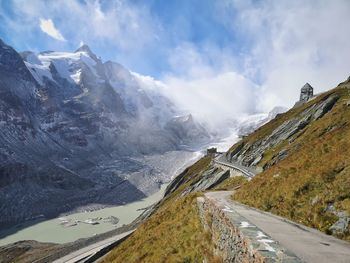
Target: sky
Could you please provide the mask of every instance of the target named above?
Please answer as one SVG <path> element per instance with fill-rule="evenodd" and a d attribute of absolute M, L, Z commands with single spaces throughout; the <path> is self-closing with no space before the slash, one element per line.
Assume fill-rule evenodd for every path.
<path fill-rule="evenodd" d="M 274 106 L 292 106 L 298 98 L 300 88 L 308 81 L 318 93 L 334 87 L 350 75 L 350 0 L 295 0 L 291 1 L 281 0 L 270 1 L 254 0 L 129 0 L 68 0 L 52 1 L 0 0 L 0 38 L 19 51 L 30 50 L 37 52 L 48 50 L 63 51 L 74 51 L 83 43 L 88 44 L 93 51 L 105 61 L 112 60 L 120 63 L 132 71 L 163 82 L 166 87 L 163 91 L 178 105 L 205 119 L 222 119 L 237 115 L 271 110 Z"/>

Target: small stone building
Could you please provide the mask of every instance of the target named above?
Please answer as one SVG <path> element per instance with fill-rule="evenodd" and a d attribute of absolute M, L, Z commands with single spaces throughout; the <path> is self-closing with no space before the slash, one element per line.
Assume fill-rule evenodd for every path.
<path fill-rule="evenodd" d="M 210 156 L 215 157 L 218 152 L 217 153 L 217 148 L 213 147 L 212 148 L 208 148 L 207 151 L 207 156 Z"/>
<path fill-rule="evenodd" d="M 312 86 L 308 83 L 307 83 L 302 87 L 300 95 L 300 100 L 298 101 L 302 102 L 306 102 L 313 97 L 314 93 L 313 93 L 314 91 Z"/>

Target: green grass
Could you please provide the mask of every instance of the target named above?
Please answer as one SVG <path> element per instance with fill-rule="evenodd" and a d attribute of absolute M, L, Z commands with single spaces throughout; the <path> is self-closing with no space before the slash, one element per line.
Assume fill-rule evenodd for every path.
<path fill-rule="evenodd" d="M 347 211 L 350 215 L 350 107 L 346 105 L 350 98 L 350 90 L 344 87 L 345 83 L 339 87 L 326 93 L 305 105 L 287 112 L 261 128 L 244 140 L 251 142 L 268 135 L 279 125 L 289 118 L 296 117 L 303 110 L 314 103 L 318 103 L 323 97 L 329 94 L 336 94 L 340 97 L 333 109 L 320 119 L 309 124 L 292 143 L 283 142 L 267 151 L 261 163 L 268 163 L 274 154 L 283 148 L 288 150 L 288 157 L 255 177 L 250 182 L 246 183 L 234 194 L 233 198 L 245 204 L 277 214 L 295 221 L 318 229 L 326 233 L 330 233 L 329 227 L 337 220 L 337 216 L 326 209 L 332 203 L 338 211 Z M 337 237 L 350 241 L 350 231 L 349 226 L 347 231 Z"/>

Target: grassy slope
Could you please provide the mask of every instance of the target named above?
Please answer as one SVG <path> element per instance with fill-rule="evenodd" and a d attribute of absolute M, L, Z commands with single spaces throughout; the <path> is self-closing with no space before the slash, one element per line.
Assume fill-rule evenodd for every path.
<path fill-rule="evenodd" d="M 211 160 L 210 158 L 203 158 L 187 169 L 185 176 L 187 181 L 165 199 L 157 211 L 138 228 L 133 235 L 106 256 L 101 262 L 168 262 L 202 262 L 204 257 L 211 262 L 220 262 L 211 255 L 212 248 L 210 234 L 205 232 L 200 222 L 196 204 L 196 198 L 199 194 L 191 194 L 181 198 L 180 195 L 184 189 L 200 176 L 201 172 L 207 169 Z"/>
<path fill-rule="evenodd" d="M 292 143 L 284 142 L 265 152 L 264 157 L 259 164 L 261 166 L 282 148 L 290 150 L 287 158 L 258 175 L 251 181 L 244 184 L 235 194 L 233 198 L 241 202 L 288 218 L 295 221 L 318 229 L 327 233 L 331 232 L 328 228 L 337 220 L 337 216 L 326 208 L 332 203 L 338 211 L 347 211 L 350 215 L 350 108 L 347 104 L 350 98 L 350 89 L 344 88 L 345 84 L 350 87 L 350 83 L 344 83 L 337 88 L 322 95 L 303 106 L 292 110 L 278 117 L 246 138 L 245 141 L 252 142 L 258 138 L 262 138 L 268 135 L 278 126 L 288 119 L 297 116 L 303 110 L 314 103 L 316 103 L 329 93 L 337 93 L 340 97 L 333 109 L 320 119 L 312 123 L 301 131 L 298 138 Z M 350 240 L 350 233 L 349 230 L 338 237 Z M 234 150 L 238 143 L 230 149 Z"/>
<path fill-rule="evenodd" d="M 35 241 L 18 241 L 16 246 L 14 245 L 10 245 L 4 246 L 0 248 L 0 262 L 5 263 L 17 263 L 30 262 L 34 262 L 39 259 L 51 254 L 55 252 L 59 249 L 60 245 L 55 244 L 51 243 L 42 243 Z"/>
<path fill-rule="evenodd" d="M 240 177 L 227 179 L 214 189 L 215 190 L 240 188 L 236 193 L 234 198 L 249 205 L 278 214 L 291 219 L 327 232 L 329 227 L 338 219 L 334 214 L 326 211 L 329 204 L 334 204 L 338 211 L 347 210 L 350 214 L 350 133 L 350 107 L 345 104 L 350 98 L 348 89 L 338 88 L 324 94 L 304 105 L 279 116 L 242 140 L 250 144 L 258 139 L 268 136 L 271 132 L 288 119 L 295 117 L 312 104 L 320 102 L 324 96 L 335 93 L 341 97 L 332 110 L 319 120 L 309 125 L 298 134 L 298 138 L 291 143 L 284 142 L 266 151 L 263 158 L 259 164 L 261 166 L 270 161 L 274 154 L 282 149 L 288 149 L 289 153 L 288 157 L 257 176 L 250 183 Z M 186 170 L 184 176 L 185 180 L 176 191 L 165 198 L 157 211 L 144 223 L 137 230 L 134 234 L 105 257 L 102 262 L 201 262 L 204 256 L 211 262 L 220 262 L 211 255 L 210 233 L 205 233 L 200 223 L 195 202 L 196 194 L 191 194 L 185 197 L 181 197 L 181 193 L 200 177 L 201 173 L 209 167 L 211 158 L 203 158 Z M 239 142 L 230 149 L 232 151 L 243 142 Z M 349 233 L 345 233 L 341 238 L 349 239 Z"/>

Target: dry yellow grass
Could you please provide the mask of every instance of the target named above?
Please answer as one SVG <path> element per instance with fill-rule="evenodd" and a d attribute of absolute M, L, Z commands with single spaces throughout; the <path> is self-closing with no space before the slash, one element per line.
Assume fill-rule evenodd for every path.
<path fill-rule="evenodd" d="M 148 262 L 152 263 L 157 262 L 170 262 L 202 262 L 204 258 L 213 259 L 212 254 L 211 237 L 209 233 L 205 233 L 199 219 L 196 203 L 197 194 L 190 195 L 168 203 L 159 209 L 153 216 L 140 226 L 134 234 L 106 256 L 101 262 L 128 262 L 133 263 Z"/>
<path fill-rule="evenodd" d="M 323 117 L 307 126 L 292 143 L 284 142 L 268 150 L 261 161 L 260 165 L 269 162 L 275 153 L 281 149 L 288 149 L 288 157 L 257 176 L 249 182 L 240 177 L 228 178 L 214 189 L 219 190 L 228 190 L 240 187 L 233 198 L 245 204 L 269 211 L 329 233 L 329 228 L 338 218 L 326 208 L 333 203 L 338 211 L 350 211 L 350 107 L 346 104 L 350 100 L 349 89 L 341 87 L 326 93 L 304 105 L 279 116 L 243 140 L 250 143 L 269 135 L 273 130 L 287 120 L 298 116 L 301 112 L 314 103 L 318 103 L 323 97 L 336 92 L 341 97 L 332 110 Z M 205 232 L 200 223 L 196 203 L 196 193 L 182 197 L 183 191 L 197 180 L 206 169 L 210 166 L 211 158 L 206 156 L 184 171 L 181 185 L 172 193 L 164 199 L 156 212 L 140 226 L 134 234 L 106 256 L 102 262 L 202 262 L 205 257 L 211 262 L 220 262 L 220 259 L 213 257 L 212 252 L 213 247 L 210 234 Z M 338 237 L 350 240 L 349 231 Z M 240 142 L 232 147 L 231 151 L 239 146 Z"/>
<path fill-rule="evenodd" d="M 177 190 L 164 199 L 156 212 L 148 219 L 125 241 L 107 255 L 101 262 L 139 263 L 144 262 L 156 263 L 167 262 L 165 263 L 178 262 L 180 263 L 201 262 L 206 258 L 209 262 L 218 263 L 222 261 L 212 255 L 213 245 L 212 247 L 210 233 L 205 232 L 201 224 L 196 203 L 196 197 L 200 194 L 190 194 L 181 198 L 182 191 L 200 176 L 208 167 L 211 161 L 210 157 L 204 157 L 183 172 L 184 182 Z"/>

